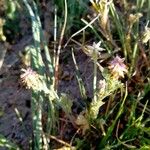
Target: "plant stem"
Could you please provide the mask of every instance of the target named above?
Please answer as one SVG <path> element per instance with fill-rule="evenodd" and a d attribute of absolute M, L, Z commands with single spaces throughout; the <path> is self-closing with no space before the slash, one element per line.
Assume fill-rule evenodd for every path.
<path fill-rule="evenodd" d="M 65 11 L 64 22 L 61 33 L 59 43 L 57 52 L 56 56 L 55 71 L 55 90 L 56 90 L 58 85 L 58 81 L 59 67 L 59 60 L 60 52 L 62 47 L 62 43 L 64 35 L 65 29 L 66 29 L 67 19 L 68 12 L 67 9 L 67 0 L 65 0 Z"/>
<path fill-rule="evenodd" d="M 116 117 L 112 124 L 108 129 L 106 134 L 107 135 L 103 137 L 99 145 L 99 149 L 104 148 L 105 145 L 112 132 L 113 131 L 117 121 L 122 113 L 123 111 L 124 104 L 127 96 L 128 94 L 127 88 L 127 84 L 126 83 L 126 88 L 124 97 L 118 112 Z"/>
<path fill-rule="evenodd" d="M 93 98 L 94 104 L 97 100 L 96 90 L 97 84 L 97 56 L 98 58 L 97 53 L 95 49 L 93 53 L 95 54 L 93 54 L 94 56 L 94 70 L 93 83 L 93 94 L 94 96 Z"/>

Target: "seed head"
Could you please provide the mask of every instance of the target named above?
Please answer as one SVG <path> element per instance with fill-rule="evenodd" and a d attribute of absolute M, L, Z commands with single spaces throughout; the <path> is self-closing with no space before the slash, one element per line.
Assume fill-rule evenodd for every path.
<path fill-rule="evenodd" d="M 32 68 L 28 67 L 30 68 L 24 69 L 22 69 L 23 72 L 20 77 L 23 84 L 26 85 L 27 88 L 30 89 L 35 89 L 35 90 L 39 88 L 38 86 L 39 84 L 39 78 L 38 74 L 34 71 L 33 72 Z"/>
<path fill-rule="evenodd" d="M 127 69 L 127 67 L 124 63 L 124 59 L 119 57 L 120 56 L 116 56 L 112 61 L 110 61 L 108 69 L 109 68 L 111 72 L 111 73 L 113 76 L 113 77 L 117 79 L 121 77 L 124 78 L 124 74 L 128 72 Z"/>

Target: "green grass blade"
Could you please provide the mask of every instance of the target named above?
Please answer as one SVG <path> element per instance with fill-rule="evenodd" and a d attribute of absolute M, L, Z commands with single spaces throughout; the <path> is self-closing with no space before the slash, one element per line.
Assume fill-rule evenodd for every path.
<path fill-rule="evenodd" d="M 7 139 L 2 135 L 0 133 L 0 148 L 6 148 L 10 150 L 21 150 L 19 147 Z"/>
<path fill-rule="evenodd" d="M 85 87 L 83 81 L 81 77 L 77 63 L 74 55 L 73 48 L 72 51 L 72 56 L 75 67 L 76 71 L 76 76 L 78 83 L 80 92 L 83 99 L 87 99 Z"/>
<path fill-rule="evenodd" d="M 99 145 L 99 148 L 104 148 L 106 143 L 107 143 L 107 141 L 111 135 L 117 122 L 117 121 L 122 113 L 123 113 L 124 104 L 128 94 L 127 90 L 127 86 L 126 85 L 126 89 L 124 97 L 118 112 L 116 117 L 112 124 L 108 129 L 106 134 L 107 135 L 103 137 Z"/>

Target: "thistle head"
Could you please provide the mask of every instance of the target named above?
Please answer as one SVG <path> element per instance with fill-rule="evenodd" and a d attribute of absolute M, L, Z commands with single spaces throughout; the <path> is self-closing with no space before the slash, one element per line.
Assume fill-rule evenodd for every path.
<path fill-rule="evenodd" d="M 24 85 L 28 88 L 26 89 L 38 89 L 39 87 L 38 88 L 39 83 L 38 85 L 39 79 L 39 78 L 38 74 L 34 71 L 33 72 L 32 68 L 28 67 L 30 68 L 24 69 L 22 69 L 22 73 L 23 72 L 20 77 L 23 84 Z"/>
<path fill-rule="evenodd" d="M 128 72 L 127 67 L 124 62 L 124 59 L 119 57 L 120 56 L 116 56 L 112 61 L 110 61 L 109 65 L 108 69 L 109 68 L 113 77 L 114 78 L 119 79 L 120 77 L 124 78 L 124 74 Z"/>

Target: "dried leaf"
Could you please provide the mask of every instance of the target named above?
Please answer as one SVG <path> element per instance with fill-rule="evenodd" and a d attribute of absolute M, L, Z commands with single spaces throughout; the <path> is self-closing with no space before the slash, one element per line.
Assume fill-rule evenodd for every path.
<path fill-rule="evenodd" d="M 90 126 L 89 125 L 88 121 L 82 113 L 80 113 L 77 118 L 75 122 L 78 126 L 81 126 L 79 127 L 83 130 L 82 131 L 83 136 L 88 128 L 89 129 Z"/>

